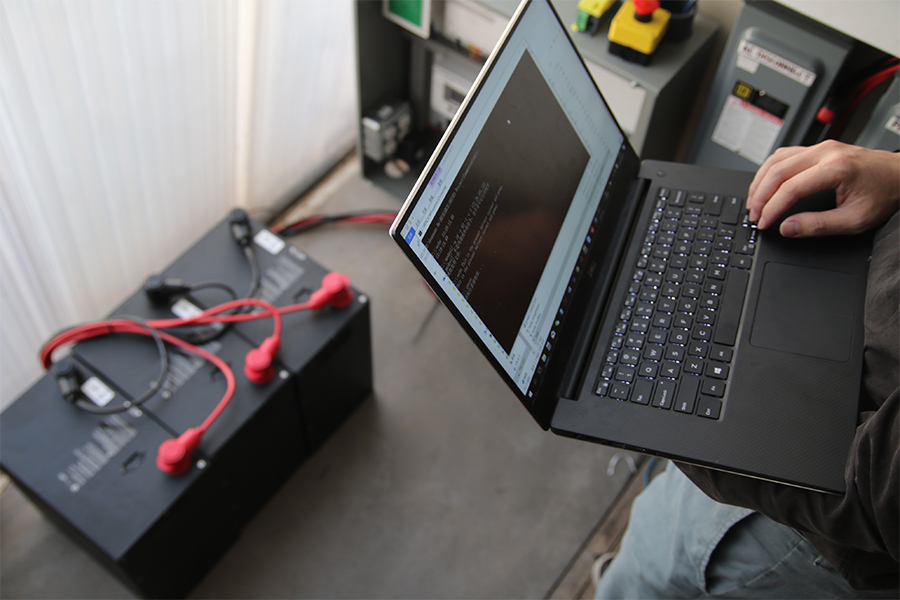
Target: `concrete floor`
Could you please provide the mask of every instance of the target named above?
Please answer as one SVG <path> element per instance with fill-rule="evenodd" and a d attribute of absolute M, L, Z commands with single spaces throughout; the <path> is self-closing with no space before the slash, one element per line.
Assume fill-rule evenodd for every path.
<path fill-rule="evenodd" d="M 381 225 L 337 225 L 295 236 L 291 241 L 324 266 L 344 273 L 371 299 L 375 390 L 316 455 L 303 464 L 247 527 L 237 542 L 194 590 L 193 598 L 541 598 L 551 592 L 628 479 L 623 460 L 612 477 L 606 473 L 615 450 L 562 438 L 540 429 L 442 306 L 432 312 L 435 300 Z M 134 595 L 47 521 L 12 484 L 0 497 L 0 598 L 130 598 Z M 315 212 L 332 213 L 365 208 L 399 209 L 399 200 L 360 178 L 356 164 L 350 163 L 315 202 Z"/>

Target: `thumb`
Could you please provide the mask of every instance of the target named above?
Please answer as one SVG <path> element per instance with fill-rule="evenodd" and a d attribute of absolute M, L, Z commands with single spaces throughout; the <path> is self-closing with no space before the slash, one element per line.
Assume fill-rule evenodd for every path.
<path fill-rule="evenodd" d="M 854 224 L 852 211 L 843 207 L 820 212 L 806 212 L 793 215 L 787 218 L 780 224 L 779 231 L 782 236 L 789 238 L 801 238 L 827 236 L 831 235 L 856 233 L 862 229 Z"/>

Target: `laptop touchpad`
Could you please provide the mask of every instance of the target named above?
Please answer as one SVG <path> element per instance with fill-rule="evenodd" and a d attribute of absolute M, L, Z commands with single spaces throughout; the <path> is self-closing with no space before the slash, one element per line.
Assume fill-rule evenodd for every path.
<path fill-rule="evenodd" d="M 755 319 L 752 328 L 750 342 L 759 347 L 840 361 L 849 360 L 855 304 L 856 276 L 845 273 L 769 262 L 765 267 Z"/>

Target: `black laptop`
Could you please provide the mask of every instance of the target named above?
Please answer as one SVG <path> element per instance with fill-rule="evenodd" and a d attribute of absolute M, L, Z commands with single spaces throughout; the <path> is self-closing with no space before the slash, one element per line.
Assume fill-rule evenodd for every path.
<path fill-rule="evenodd" d="M 554 9 L 547 0 L 526 0 L 521 4 L 392 225 L 391 235 L 541 427 L 562 435 L 817 490 L 842 493 L 844 467 L 856 425 L 863 347 L 862 320 L 870 239 L 860 236 L 793 241 L 753 228 L 744 209 L 751 173 L 639 159 L 610 111 Z M 812 198 L 808 207 L 828 206 L 828 198 Z"/>

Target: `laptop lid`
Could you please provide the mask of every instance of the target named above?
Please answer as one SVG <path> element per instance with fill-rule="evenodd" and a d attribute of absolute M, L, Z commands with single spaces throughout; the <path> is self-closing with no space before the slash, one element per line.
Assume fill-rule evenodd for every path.
<path fill-rule="evenodd" d="M 575 387 L 590 342 L 587 334 L 599 316 L 592 298 L 611 283 L 618 255 L 629 230 L 627 224 L 637 202 L 629 195 L 640 163 L 561 23 L 548 28 L 547 21 L 560 20 L 547 0 L 522 2 L 410 194 L 391 229 L 392 236 L 540 425 L 548 429 L 557 398 Z"/>

